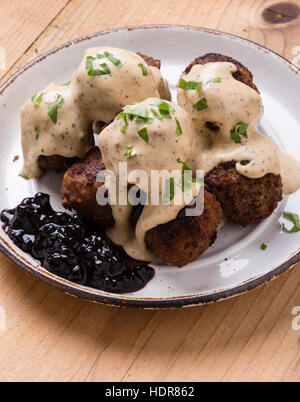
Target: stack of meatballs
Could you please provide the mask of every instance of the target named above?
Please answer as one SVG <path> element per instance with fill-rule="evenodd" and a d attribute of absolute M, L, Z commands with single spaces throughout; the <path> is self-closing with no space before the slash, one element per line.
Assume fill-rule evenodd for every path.
<path fill-rule="evenodd" d="M 154 227 L 146 233 L 145 242 L 155 255 L 163 260 L 166 264 L 181 267 L 192 261 L 202 254 L 212 245 L 216 238 L 218 229 L 225 217 L 243 226 L 260 222 L 272 214 L 278 203 L 282 198 L 282 185 L 281 176 L 269 173 L 259 179 L 250 179 L 238 173 L 235 167 L 237 161 L 221 163 L 208 173 L 205 178 L 204 203 L 204 212 L 199 216 L 186 216 L 185 207 L 180 211 L 175 219 L 167 223 Z M 90 224 L 102 229 L 113 226 L 114 220 L 110 205 L 98 206 L 96 199 L 97 189 L 104 183 L 97 182 L 96 178 L 99 172 L 105 168 L 99 148 L 92 148 L 83 160 L 77 161 L 65 172 L 62 187 L 62 204 L 66 209 L 74 210 L 79 214 Z M 210 53 L 196 59 L 185 69 L 186 74 L 196 64 L 205 64 L 211 62 L 231 62 L 237 67 L 237 71 L 233 74 L 234 78 L 258 91 L 253 81 L 252 73 L 243 65 L 230 57 L 218 54 Z M 66 161 L 55 155 L 51 157 L 43 157 L 40 161 L 41 168 L 45 169 L 62 167 Z M 132 218 L 132 224 L 135 225 L 143 206 L 136 206 Z M 160 61 L 147 56 L 143 56 L 147 64 L 160 67 Z M 207 127 L 214 132 L 218 128 L 208 123 Z M 97 127 L 102 127 L 100 122 Z M 247 164 L 248 160 L 241 163 Z"/>

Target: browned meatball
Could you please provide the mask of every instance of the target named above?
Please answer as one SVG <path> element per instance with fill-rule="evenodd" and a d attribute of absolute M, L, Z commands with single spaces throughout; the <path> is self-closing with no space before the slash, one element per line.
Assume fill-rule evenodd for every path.
<path fill-rule="evenodd" d="M 70 167 L 73 163 L 79 160 L 79 158 L 75 157 L 72 158 L 59 155 L 53 155 L 49 156 L 41 155 L 38 158 L 38 163 L 39 167 L 43 170 L 52 170 L 50 169 L 59 170 L 66 169 Z"/>
<path fill-rule="evenodd" d="M 202 214 L 198 216 L 185 216 L 185 208 L 181 210 L 175 219 L 167 223 L 158 226 L 148 231 L 145 238 L 146 243 L 149 248 L 168 265 L 174 265 L 180 267 L 189 263 L 201 255 L 212 245 L 216 238 L 217 234 L 217 228 L 223 217 L 223 213 L 220 204 L 212 194 L 205 190 L 204 197 L 204 210 Z"/>
<path fill-rule="evenodd" d="M 153 57 L 145 55 L 141 53 L 137 52 L 138 55 L 142 57 L 149 66 L 157 67 L 159 70 L 161 66 L 161 61 L 158 59 L 154 59 Z"/>
<path fill-rule="evenodd" d="M 233 77 L 238 80 L 251 87 L 259 93 L 259 92 L 256 86 L 253 82 L 253 75 L 243 64 L 236 60 L 228 56 L 223 55 L 216 53 L 209 53 L 197 58 L 185 69 L 185 73 L 188 73 L 194 65 L 200 64 L 201 65 L 206 64 L 212 62 L 232 62 L 237 68 L 237 72 L 233 73 Z"/>
<path fill-rule="evenodd" d="M 272 214 L 278 203 L 282 198 L 282 183 L 281 176 L 270 173 L 261 178 L 255 179 L 248 178 L 238 173 L 235 167 L 236 162 L 230 161 L 219 165 L 215 168 L 206 176 L 205 181 L 209 189 L 216 197 L 220 202 L 223 208 L 225 215 L 229 217 L 235 222 L 244 225 L 260 222 Z"/>
<path fill-rule="evenodd" d="M 47 155 L 40 155 L 38 158 L 38 164 L 39 166 L 43 171 L 52 170 L 52 169 L 58 171 L 64 170 L 68 168 L 75 162 L 81 160 L 77 157 L 67 157 L 60 155 L 54 154 L 56 155 L 45 156 Z M 88 136 L 90 147 L 91 149 L 95 144 L 94 137 L 92 128 L 92 124 L 90 124 L 88 130 Z"/>
<path fill-rule="evenodd" d="M 76 163 L 65 173 L 62 185 L 62 203 L 64 207 L 70 210 L 73 209 L 79 214 L 83 216 L 87 221 L 101 227 L 108 227 L 113 225 L 114 221 L 110 205 L 102 206 L 99 205 L 96 200 L 96 195 L 98 188 L 104 183 L 96 182 L 97 175 L 101 170 L 105 169 L 99 148 L 95 147 L 89 151 L 85 159 Z"/>

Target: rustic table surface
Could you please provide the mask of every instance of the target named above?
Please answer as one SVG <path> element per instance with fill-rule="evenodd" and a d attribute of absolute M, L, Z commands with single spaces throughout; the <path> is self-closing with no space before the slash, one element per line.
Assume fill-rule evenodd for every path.
<path fill-rule="evenodd" d="M 242 296 L 202 307 L 157 311 L 113 308 L 76 299 L 51 288 L 25 274 L 6 258 L 0 254 L 0 305 L 6 310 L 7 330 L 0 330 L 0 381 L 220 381 L 298 381 L 300 377 L 300 331 L 292 330 L 293 308 L 300 304 L 300 265 L 278 279 Z M 300 43 L 300 0 L 277 5 L 277 1 L 247 0 L 65 0 L 48 1 L 28 0 L 0 0 L 0 45 L 6 49 L 6 71 L 0 70 L 1 83 L 28 61 L 57 45 L 82 35 L 119 26 L 160 23 L 167 24 L 185 24 L 223 30 L 258 42 L 297 63 Z"/>

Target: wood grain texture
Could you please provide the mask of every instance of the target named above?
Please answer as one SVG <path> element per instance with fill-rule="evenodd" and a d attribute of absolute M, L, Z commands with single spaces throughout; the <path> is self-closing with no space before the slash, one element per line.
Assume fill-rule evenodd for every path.
<path fill-rule="evenodd" d="M 0 381 L 149 381 L 153 380 L 172 381 L 232 381 L 300 381 L 300 332 L 292 331 L 292 308 L 300 303 L 300 266 L 275 281 L 240 297 L 207 306 L 179 310 L 151 311 L 112 308 L 78 300 L 50 288 L 20 271 L 8 259 L 0 255 L 0 305 L 6 308 L 7 316 L 7 331 L 0 331 Z M 290 59 L 294 57 L 293 48 L 300 45 L 300 30 L 299 17 L 287 23 L 269 24 L 262 17 L 262 11 L 277 2 L 257 0 L 151 0 L 109 0 L 79 0 L 47 2 L 26 0 L 5 2 L 0 0 L 0 46 L 5 46 L 7 53 L 7 72 L 3 73 L 2 81 L 35 56 L 61 43 L 85 34 L 119 26 L 157 23 L 186 24 L 218 29 L 248 38 L 272 49 Z M 299 0 L 290 3 L 299 4 Z"/>

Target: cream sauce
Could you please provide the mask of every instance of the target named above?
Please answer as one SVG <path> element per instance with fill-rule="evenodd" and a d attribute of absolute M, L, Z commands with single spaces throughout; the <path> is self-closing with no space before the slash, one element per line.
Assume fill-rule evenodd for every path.
<path fill-rule="evenodd" d="M 80 65 L 74 74 L 69 85 L 61 85 L 51 84 L 37 95 L 36 98 L 43 94 L 41 105 L 34 105 L 33 100 L 28 100 L 21 110 L 21 120 L 22 142 L 24 161 L 23 173 L 30 178 L 35 178 L 43 174 L 38 165 L 38 155 L 52 155 L 56 154 L 68 157 L 84 157 L 87 152 L 94 144 L 91 129 L 92 123 L 96 133 L 100 132 L 102 124 L 99 126 L 98 122 L 110 122 L 120 110 L 127 104 L 140 101 L 152 96 L 170 99 L 170 94 L 167 81 L 163 79 L 158 68 L 147 65 L 142 57 L 130 51 L 111 47 L 88 48 Z M 57 124 L 53 123 L 47 112 L 49 105 L 55 101 L 59 93 L 65 101 L 57 110 Z M 87 60 L 93 57 L 91 66 L 95 70 L 103 70 L 103 62 L 108 73 L 103 75 L 88 75 Z M 96 55 L 102 55 L 100 59 Z"/>
<path fill-rule="evenodd" d="M 175 170 L 180 173 L 183 166 L 177 161 L 179 157 L 183 162 L 187 160 L 191 152 L 192 137 L 193 133 L 190 119 L 188 115 L 181 107 L 176 104 L 168 102 L 175 109 L 171 119 L 155 120 L 151 123 L 146 125 L 149 139 L 148 143 L 139 136 L 138 131 L 145 126 L 140 124 L 136 120 L 130 121 L 124 133 L 120 131 L 124 123 L 123 120 L 116 119 L 102 131 L 98 138 L 98 144 L 101 151 L 106 169 L 114 171 L 118 183 L 120 174 L 119 167 L 119 162 L 127 162 L 128 179 L 124 186 L 127 194 L 127 186 L 136 183 L 136 179 L 132 174 L 134 170 L 142 170 L 147 174 L 148 180 L 139 184 L 139 188 L 146 191 L 148 185 L 148 200 L 151 200 L 151 171 L 167 169 L 171 171 Z M 145 205 L 136 226 L 135 231 L 133 231 L 130 221 L 132 205 L 111 205 L 116 224 L 106 232 L 111 240 L 124 247 L 125 251 L 134 258 L 148 261 L 153 260 L 154 256 L 147 248 L 144 241 L 145 233 L 150 229 L 158 225 L 169 221 L 175 218 L 180 210 L 190 201 L 199 189 L 196 188 L 183 200 L 181 186 L 175 184 L 175 195 L 169 206 L 161 203 L 163 191 L 162 184 L 159 188 L 160 205 Z M 145 107 L 151 116 L 151 108 L 159 113 L 158 107 L 152 104 L 158 99 L 150 98 L 138 104 Z M 183 135 L 178 135 L 175 117 L 179 122 Z M 128 145 L 132 147 L 131 156 L 125 156 Z M 112 189 L 109 177 L 105 183 L 108 190 Z M 179 183 L 180 178 L 174 174 L 174 183 Z M 120 194 L 121 189 L 118 188 Z"/>
<path fill-rule="evenodd" d="M 37 100 L 43 93 L 40 105 L 36 106 L 32 99 L 28 100 L 22 108 L 20 113 L 22 138 L 22 146 L 24 161 L 23 173 L 30 178 L 35 178 L 40 176 L 42 172 L 38 165 L 38 159 L 39 155 L 59 155 L 67 157 L 84 157 L 88 151 L 94 144 L 93 134 L 90 123 L 82 111 L 78 108 L 74 102 L 73 91 L 73 85 L 61 85 L 51 84 L 35 96 Z M 57 119 L 56 123 L 49 117 L 48 110 L 49 106 L 57 100 L 59 94 L 63 99 L 63 104 L 57 108 Z"/>
<path fill-rule="evenodd" d="M 235 79 L 232 74 L 236 71 L 236 65 L 226 62 L 217 62 L 193 66 L 189 73 L 181 76 L 186 82 L 201 82 L 203 87 L 198 91 L 178 88 L 178 104 L 184 108 L 190 115 L 194 126 L 195 134 L 193 138 L 192 153 L 190 157 L 191 168 L 202 170 L 207 173 L 219 164 L 226 161 L 237 160 L 236 168 L 239 173 L 250 178 L 259 178 L 268 173 L 281 174 L 283 183 L 283 190 L 286 194 L 297 190 L 300 186 L 300 163 L 286 153 L 282 153 L 278 146 L 272 138 L 264 136 L 257 131 L 263 112 L 262 100 L 260 96 L 254 89 Z M 248 125 L 247 138 L 240 134 L 241 143 L 235 143 L 231 137 L 231 131 L 234 127 L 240 121 Z M 207 107 L 201 110 L 195 110 L 194 105 L 202 98 L 206 99 Z M 207 121 L 219 128 L 215 131 L 210 130 L 207 126 Z M 245 165 L 239 163 L 246 160 L 250 162 Z"/>
<path fill-rule="evenodd" d="M 110 122 L 121 109 L 126 105 L 134 102 L 138 102 L 150 97 L 159 97 L 163 96 L 169 99 L 170 95 L 167 82 L 163 80 L 159 69 L 155 67 L 149 67 L 141 56 L 133 52 L 122 49 L 110 47 L 100 47 L 87 49 L 78 69 L 74 74 L 72 78 L 74 82 L 74 99 L 91 120 Z M 101 69 L 101 64 L 105 62 L 111 73 L 100 75 L 88 75 L 86 67 L 87 58 L 94 57 L 93 65 L 96 70 Z M 96 55 L 104 55 L 105 51 L 111 54 L 122 64 L 116 65 L 106 57 L 99 59 Z"/>

